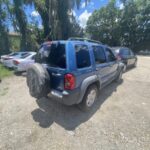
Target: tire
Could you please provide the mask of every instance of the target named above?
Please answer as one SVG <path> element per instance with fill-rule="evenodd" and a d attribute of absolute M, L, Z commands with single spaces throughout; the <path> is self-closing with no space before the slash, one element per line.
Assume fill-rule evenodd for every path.
<path fill-rule="evenodd" d="M 136 60 L 133 66 L 133 67 L 137 67 L 137 60 Z"/>
<path fill-rule="evenodd" d="M 47 95 L 50 91 L 50 77 L 46 69 L 41 65 L 36 63 L 37 64 L 33 64 L 27 71 L 27 84 L 29 88 L 29 91 L 31 95 L 32 96 L 39 99 L 39 98 L 46 97 Z"/>
<path fill-rule="evenodd" d="M 120 82 L 122 81 L 122 75 L 124 71 L 124 69 L 121 69 L 121 70 L 117 76 L 115 80 L 115 81 L 119 83 Z"/>
<path fill-rule="evenodd" d="M 128 65 L 124 64 L 123 72 L 125 73 L 127 70 L 127 66 Z"/>
<path fill-rule="evenodd" d="M 98 93 L 98 89 L 96 85 L 91 85 L 87 90 L 83 98 L 82 102 L 78 105 L 79 107 L 82 111 L 86 111 L 90 110 L 90 109 L 94 104 L 97 99 Z M 92 94 L 93 95 L 93 99 L 92 100 L 91 98 L 90 100 L 90 95 L 91 97 L 92 98 Z"/>

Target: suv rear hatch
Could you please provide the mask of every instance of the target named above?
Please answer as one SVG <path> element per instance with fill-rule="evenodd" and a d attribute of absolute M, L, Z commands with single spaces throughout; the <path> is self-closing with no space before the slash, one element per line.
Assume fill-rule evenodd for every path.
<path fill-rule="evenodd" d="M 52 42 L 48 42 L 41 45 L 41 46 L 38 54 L 36 60 L 36 62 L 43 64 L 44 68 L 45 66 L 50 76 L 50 87 L 57 90 L 62 91 L 64 90 L 64 76 L 66 72 L 66 48 L 65 43 L 56 42 L 50 43 Z"/>

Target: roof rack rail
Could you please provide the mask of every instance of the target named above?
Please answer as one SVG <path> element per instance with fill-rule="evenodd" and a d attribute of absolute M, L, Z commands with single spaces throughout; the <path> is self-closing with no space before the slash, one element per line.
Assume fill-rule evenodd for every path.
<path fill-rule="evenodd" d="M 81 41 L 90 42 L 101 44 L 103 44 L 99 41 L 93 40 L 85 38 L 72 37 L 67 40 L 75 41 L 73 40 L 77 41 Z"/>

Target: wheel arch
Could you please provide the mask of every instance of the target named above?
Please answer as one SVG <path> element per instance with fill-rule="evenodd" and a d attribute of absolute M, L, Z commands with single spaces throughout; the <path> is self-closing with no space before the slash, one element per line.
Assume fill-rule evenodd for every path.
<path fill-rule="evenodd" d="M 79 99 L 77 103 L 77 104 L 81 103 L 85 94 L 87 90 L 90 86 L 95 85 L 97 86 L 98 90 L 101 89 L 101 83 L 97 76 L 98 75 L 94 75 L 89 77 L 85 79 L 84 79 L 81 85 L 81 90 Z"/>

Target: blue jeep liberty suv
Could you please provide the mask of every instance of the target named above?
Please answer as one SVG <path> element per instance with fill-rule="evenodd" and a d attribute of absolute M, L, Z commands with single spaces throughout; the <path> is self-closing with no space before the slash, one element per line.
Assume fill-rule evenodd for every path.
<path fill-rule="evenodd" d="M 98 91 L 113 81 L 113 80 L 118 81 L 122 80 L 122 75 L 124 66 L 121 62 L 117 61 L 116 57 L 112 51 L 108 46 L 104 45 L 99 42 L 91 40 L 78 38 L 70 38 L 69 40 L 63 41 L 59 41 L 47 42 L 42 45 L 39 51 L 37 58 L 37 62 L 30 67 L 27 72 L 27 86 L 28 84 L 30 95 L 38 99 L 47 96 L 67 105 L 79 104 L 80 108 L 87 110 L 91 108 L 96 100 L 98 95 Z"/>

